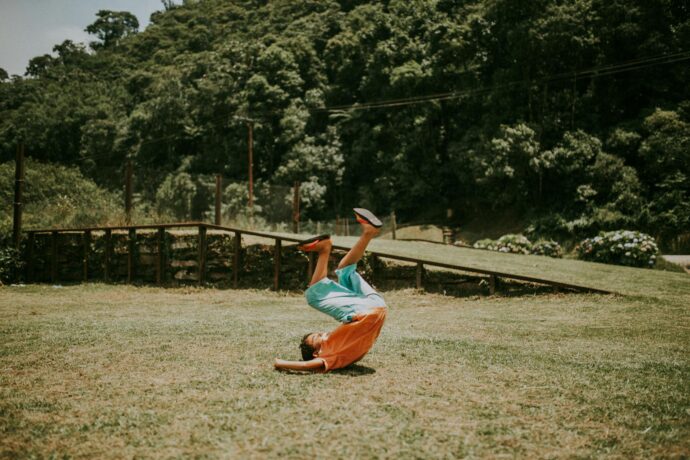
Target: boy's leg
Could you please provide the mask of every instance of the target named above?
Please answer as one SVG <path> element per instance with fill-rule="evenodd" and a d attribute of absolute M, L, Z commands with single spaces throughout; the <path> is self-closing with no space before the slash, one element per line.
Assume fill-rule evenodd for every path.
<path fill-rule="evenodd" d="M 328 276 L 328 266 L 332 244 L 330 239 L 326 239 L 318 242 L 316 245 L 309 249 L 309 251 L 317 252 L 318 256 L 316 266 L 309 284 L 310 286 L 317 283 Z"/>
<path fill-rule="evenodd" d="M 339 269 L 353 264 L 357 264 L 364 254 L 369 243 L 380 231 L 378 228 L 376 228 L 370 224 L 364 222 L 360 222 L 363 230 L 359 239 L 343 258 L 338 265 Z"/>

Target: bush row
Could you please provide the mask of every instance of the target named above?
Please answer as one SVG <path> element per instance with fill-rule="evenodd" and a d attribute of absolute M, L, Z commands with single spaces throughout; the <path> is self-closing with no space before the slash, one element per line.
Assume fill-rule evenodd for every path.
<path fill-rule="evenodd" d="M 654 265 L 659 251 L 654 239 L 650 235 L 635 231 L 620 230 L 602 233 L 595 237 L 586 239 L 580 242 L 576 248 L 578 258 L 591 261 L 638 267 L 650 267 Z"/>
<path fill-rule="evenodd" d="M 655 265 L 659 251 L 657 245 L 651 236 L 637 231 L 619 230 L 608 232 L 602 232 L 597 236 L 583 240 L 576 246 L 575 251 L 578 258 L 582 260 L 637 267 L 650 267 Z M 486 239 L 475 242 L 473 247 L 508 253 L 544 255 L 559 258 L 563 256 L 563 249 L 558 243 L 552 240 L 540 240 L 533 243 L 525 236 L 518 234 L 507 234 L 496 240 Z"/>
<path fill-rule="evenodd" d="M 539 240 L 533 244 L 526 236 L 519 234 L 508 234 L 501 237 L 497 240 L 485 239 L 477 241 L 474 245 L 475 248 L 486 249 L 505 253 L 528 254 L 542 255 L 552 257 L 559 258 L 563 256 L 563 250 L 560 244 L 552 240 Z"/>

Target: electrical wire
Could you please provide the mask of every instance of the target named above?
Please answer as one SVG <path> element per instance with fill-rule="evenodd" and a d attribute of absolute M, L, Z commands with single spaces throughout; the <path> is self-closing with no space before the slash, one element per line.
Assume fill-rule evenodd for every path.
<path fill-rule="evenodd" d="M 526 79 L 495 85 L 461 91 L 457 91 L 405 98 L 335 106 L 312 109 L 313 111 L 330 112 L 341 112 L 349 110 L 359 110 L 406 106 L 425 102 L 455 99 L 474 94 L 528 84 L 541 83 L 549 83 L 564 80 L 579 79 L 589 77 L 593 78 L 637 70 L 660 65 L 690 60 L 690 51 L 682 52 L 636 60 L 618 64 L 596 67 L 580 71 L 565 72 L 537 79 Z"/>
<path fill-rule="evenodd" d="M 459 91 L 454 91 L 369 102 L 330 106 L 310 109 L 311 112 L 319 112 L 334 113 L 361 110 L 395 108 L 423 103 L 458 99 L 468 96 L 523 86 L 527 84 L 544 84 L 567 80 L 576 80 L 586 78 L 595 78 L 639 70 L 647 68 L 690 60 L 690 51 L 680 51 L 673 53 L 647 57 L 618 63 L 598 66 L 582 70 L 563 72 L 536 79 L 525 79 L 494 85 Z M 137 145 L 140 147 L 168 140 L 177 139 L 179 135 L 174 134 L 157 138 L 143 140 Z M 101 154 L 82 157 L 75 161 L 80 162 L 107 157 L 111 154 Z M 214 122 L 228 119 L 228 114 L 221 117 L 212 118 L 208 121 Z M 266 112 L 273 114 L 282 113 L 278 109 Z"/>

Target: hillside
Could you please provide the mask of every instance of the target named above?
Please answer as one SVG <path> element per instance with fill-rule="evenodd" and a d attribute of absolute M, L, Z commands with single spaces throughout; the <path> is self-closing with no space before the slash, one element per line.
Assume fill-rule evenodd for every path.
<path fill-rule="evenodd" d="M 518 221 L 529 221 L 542 234 L 572 238 L 591 235 L 602 229 L 629 228 L 650 231 L 664 243 L 690 227 L 690 148 L 690 49 L 690 15 L 684 2 L 590 2 L 581 0 L 528 2 L 518 8 L 510 1 L 247 1 L 203 0 L 166 3 L 142 32 L 126 13 L 103 11 L 89 28 L 94 40 L 89 46 L 67 41 L 56 44 L 54 54 L 33 58 L 25 76 L 0 80 L 0 161 L 10 160 L 21 141 L 33 159 L 76 165 L 100 186 L 121 191 L 125 163 L 132 160 L 138 207 L 165 211 L 179 219 L 199 218 L 207 209 L 182 204 L 205 202 L 216 174 L 223 174 L 228 215 L 246 213 L 248 123 L 252 128 L 257 207 L 267 220 L 286 215 L 290 205 L 270 187 L 290 187 L 299 180 L 304 219 L 333 218 L 355 204 L 398 213 L 401 221 L 440 222 L 452 209 L 455 223 L 467 223 L 489 211 L 513 213 Z"/>

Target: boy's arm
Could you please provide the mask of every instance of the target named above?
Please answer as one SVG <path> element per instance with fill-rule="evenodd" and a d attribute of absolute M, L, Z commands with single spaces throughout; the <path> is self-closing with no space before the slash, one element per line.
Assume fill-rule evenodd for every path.
<path fill-rule="evenodd" d="M 276 359 L 274 365 L 277 370 L 285 370 L 308 371 L 320 371 L 324 370 L 324 362 L 320 359 L 316 358 L 308 361 L 293 361 L 278 359 Z"/>

